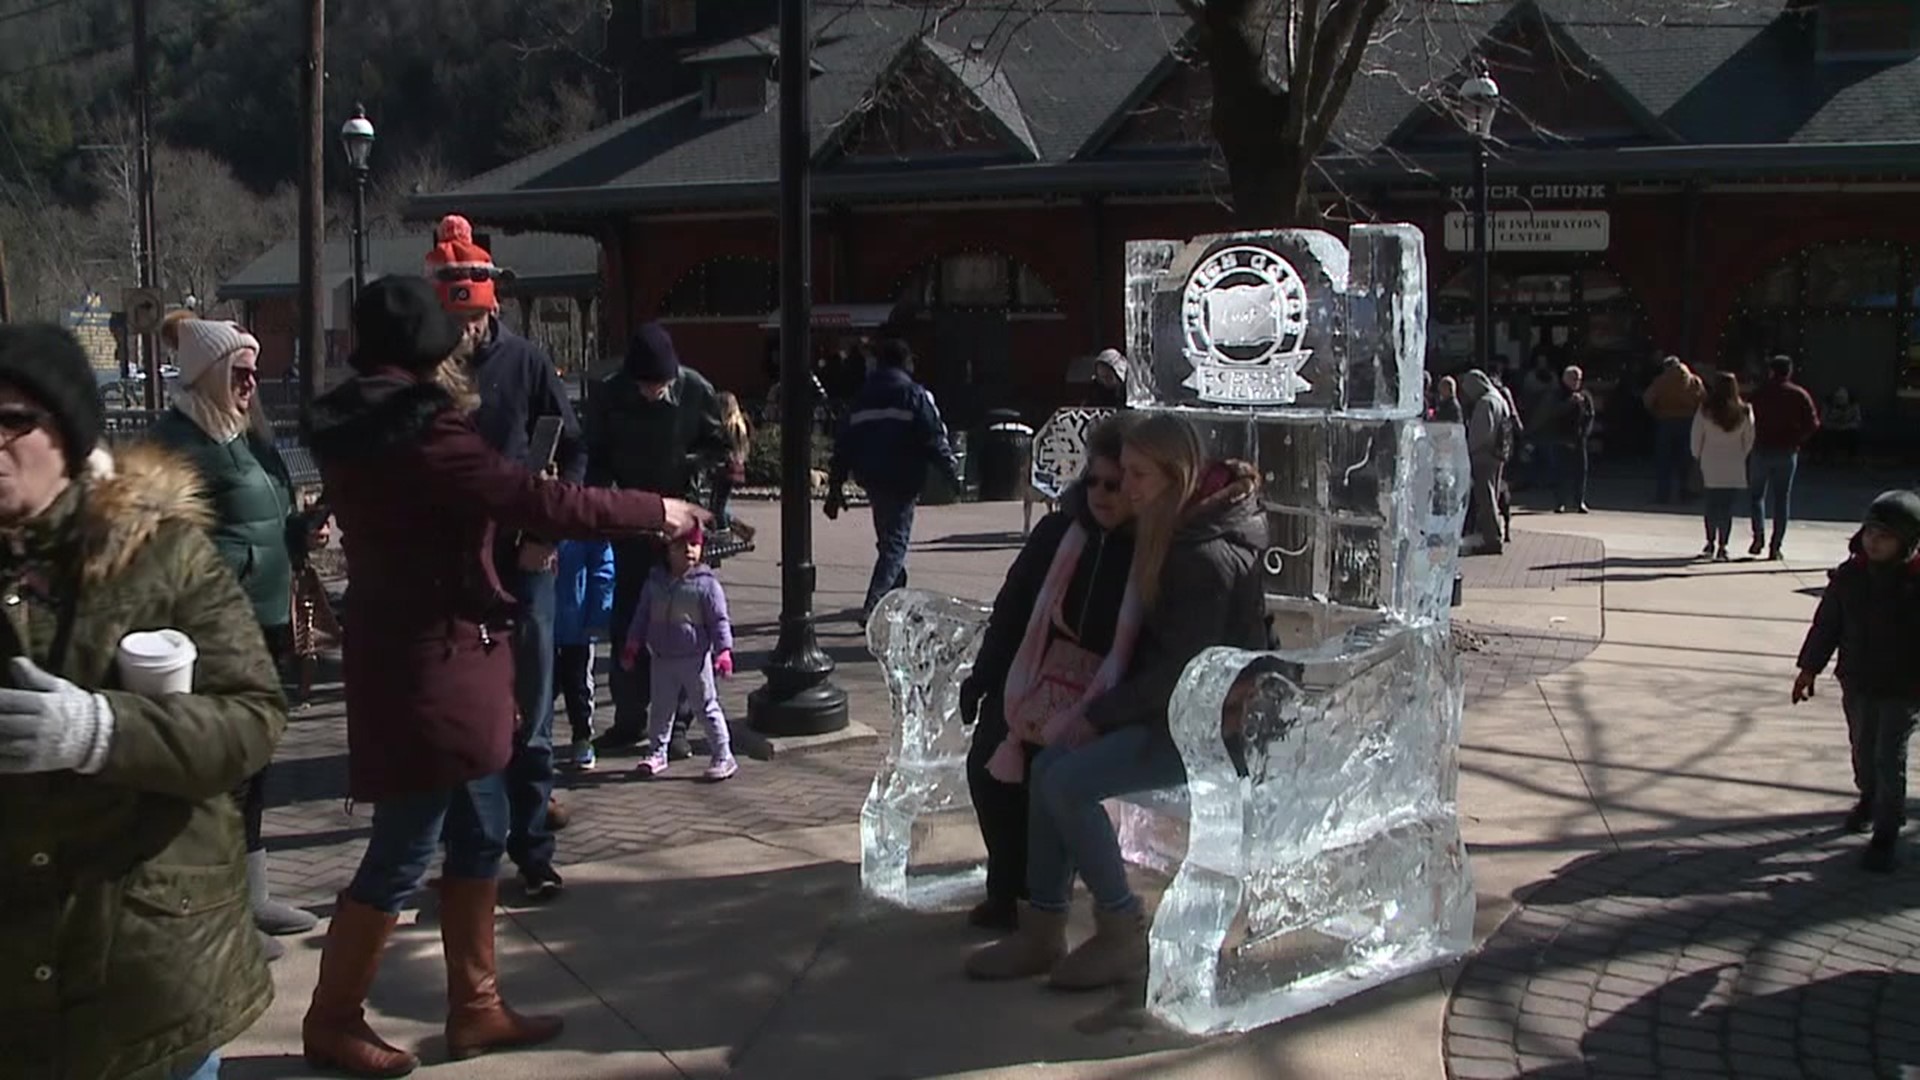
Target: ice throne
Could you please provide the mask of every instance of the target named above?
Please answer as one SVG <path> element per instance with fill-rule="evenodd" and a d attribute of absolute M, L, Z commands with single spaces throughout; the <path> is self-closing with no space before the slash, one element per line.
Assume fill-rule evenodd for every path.
<path fill-rule="evenodd" d="M 1131 405 L 1181 414 L 1198 428 L 1212 455 L 1245 458 L 1259 468 L 1270 534 L 1264 569 L 1275 651 L 1208 650 L 1190 665 L 1173 697 L 1168 722 L 1187 769 L 1183 789 L 1133 794 L 1110 805 L 1129 861 L 1172 876 L 1153 918 L 1147 1005 L 1156 1016 L 1189 1032 L 1239 1030 L 1287 1018 L 1462 954 L 1470 945 L 1474 895 L 1455 807 L 1462 682 L 1448 632 L 1450 597 L 1467 494 L 1467 456 L 1459 427 L 1422 423 L 1426 314 L 1425 257 L 1421 233 L 1408 226 L 1355 226 L 1346 245 L 1325 232 L 1294 230 L 1129 243 L 1126 269 Z M 887 597 L 869 622 L 868 644 L 883 665 L 894 712 L 893 744 L 862 810 L 862 881 L 869 894 L 917 908 L 948 906 L 981 881 L 964 772 L 968 733 L 957 720 L 957 695 L 985 627 L 983 605 L 908 589 Z"/>

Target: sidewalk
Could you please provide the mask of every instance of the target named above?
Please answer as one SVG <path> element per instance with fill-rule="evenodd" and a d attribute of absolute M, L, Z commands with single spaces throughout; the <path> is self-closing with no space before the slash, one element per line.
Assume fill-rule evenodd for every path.
<path fill-rule="evenodd" d="M 877 676 L 849 620 L 822 626 L 862 729 L 845 742 L 746 764 L 738 780 L 717 789 L 631 782 L 604 771 L 572 798 L 580 819 L 560 842 L 569 892 L 552 906 L 528 910 L 503 886 L 503 983 L 520 1006 L 565 1014 L 570 1030 L 555 1048 L 430 1068 L 444 1077 L 972 1077 L 1033 1075 L 1129 1078 L 1587 1076 L 1579 1056 L 1607 1051 L 1609 1070 L 1677 1076 L 1678 1052 L 1713 1037 L 1724 1075 L 1735 1052 L 1779 1066 L 1817 1050 L 1822 1008 L 1863 995 L 1884 1005 L 1873 1039 L 1894 1055 L 1915 1002 L 1890 943 L 1920 936 L 1888 914 L 1920 902 L 1920 888 L 1860 876 L 1830 826 L 1849 798 L 1843 725 L 1831 694 L 1790 714 L 1785 702 L 1793 648 L 1848 526 L 1796 526 L 1789 564 L 1684 565 L 1696 547 L 1693 517 L 1603 513 L 1585 517 L 1524 515 L 1507 556 L 1468 560 L 1468 603 L 1459 613 L 1475 641 L 1460 793 L 1489 948 L 1456 971 L 1412 978 L 1283 1026 L 1201 1043 L 1142 1026 L 1109 995 L 1063 997 L 1029 986 L 973 986 L 959 976 L 960 958 L 979 941 L 953 918 L 878 909 L 858 899 L 856 816 L 887 720 Z M 366 819 L 343 817 L 326 778 L 342 753 L 338 716 L 322 705 L 297 718 L 286 755 L 298 759 L 271 815 L 275 885 L 318 902 L 346 882 Z M 1017 504 L 923 509 L 913 561 L 915 585 L 989 598 L 1017 544 Z M 390 952 L 370 1010 L 383 1033 L 435 1062 L 443 996 L 438 944 L 431 931 L 405 929 Z M 227 1078 L 302 1077 L 297 1025 L 317 971 L 319 934 L 297 941 L 275 971 L 280 1001 L 228 1054 Z M 772 510 L 745 509 L 767 527 L 759 553 L 726 568 L 749 672 L 770 643 L 778 590 Z M 856 605 L 871 555 L 864 518 L 817 524 L 823 611 Z M 1718 964 L 1758 964 L 1723 981 L 1802 1017 L 1800 1043 L 1756 1044 L 1743 1035 L 1755 1016 L 1688 975 Z M 1833 938 L 1802 971 L 1786 936 L 1810 929 Z M 727 689 L 731 716 L 759 679 L 748 674 Z M 1504 924 L 1519 895 L 1531 906 Z M 1739 924 L 1749 939 L 1714 930 Z"/>

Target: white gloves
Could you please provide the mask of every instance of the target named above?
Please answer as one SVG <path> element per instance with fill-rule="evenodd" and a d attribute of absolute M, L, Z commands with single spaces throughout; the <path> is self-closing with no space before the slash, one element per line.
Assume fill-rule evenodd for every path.
<path fill-rule="evenodd" d="M 106 699 L 41 670 L 28 658 L 15 658 L 10 665 L 14 688 L 0 688 L 0 774 L 28 774 L 70 770 L 86 774 L 98 772 L 104 765 L 114 726 L 114 717 Z"/>

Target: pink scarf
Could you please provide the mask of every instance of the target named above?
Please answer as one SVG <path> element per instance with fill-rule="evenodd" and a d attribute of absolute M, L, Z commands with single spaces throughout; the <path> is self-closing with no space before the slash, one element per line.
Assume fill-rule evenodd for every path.
<path fill-rule="evenodd" d="M 1010 667 L 1003 696 L 1006 712 L 1038 685 L 1050 638 L 1050 627 L 1058 620 L 1069 586 L 1089 538 L 1086 529 L 1076 521 L 1061 540 L 1035 602 L 1019 648 Z M 1121 607 L 1112 646 L 1070 715 L 1079 714 L 1096 697 L 1117 685 L 1124 675 L 1144 621 L 1142 606 L 1130 580 Z M 1042 741 L 1041 731 L 1011 731 L 995 750 L 986 766 L 990 775 L 1005 783 L 1020 784 L 1025 777 L 1025 758 L 1021 743 Z"/>

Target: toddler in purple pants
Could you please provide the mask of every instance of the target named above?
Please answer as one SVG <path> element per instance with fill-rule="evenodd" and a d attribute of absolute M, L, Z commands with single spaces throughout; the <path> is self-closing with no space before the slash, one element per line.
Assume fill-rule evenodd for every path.
<path fill-rule="evenodd" d="M 703 778 L 716 783 L 733 777 L 739 770 L 730 749 L 728 725 L 716 695 L 714 676 L 729 677 L 733 674 L 732 634 L 724 591 L 712 569 L 702 563 L 704 534 L 697 525 L 691 531 L 667 542 L 667 566 L 655 568 L 644 586 L 621 653 L 621 665 L 630 670 L 644 647 L 652 657 L 647 754 L 635 769 L 644 778 L 662 776 L 668 769 L 668 745 L 674 716 L 682 693 L 692 708 L 704 718 L 711 758 Z"/>

